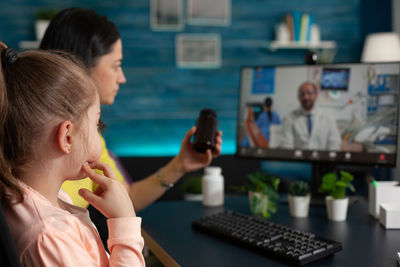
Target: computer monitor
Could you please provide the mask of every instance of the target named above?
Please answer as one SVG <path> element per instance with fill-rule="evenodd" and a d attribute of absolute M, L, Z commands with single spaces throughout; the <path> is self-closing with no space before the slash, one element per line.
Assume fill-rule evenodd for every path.
<path fill-rule="evenodd" d="M 400 63 L 348 63 L 344 64 L 267 66 L 246 66 L 241 68 L 240 83 L 236 155 L 240 157 L 271 160 L 311 162 L 313 167 L 312 188 L 314 194 L 317 190 L 322 174 L 317 172 L 326 164 L 374 165 L 392 167 L 396 165 L 399 142 L 398 133 L 399 109 L 399 81 Z"/>

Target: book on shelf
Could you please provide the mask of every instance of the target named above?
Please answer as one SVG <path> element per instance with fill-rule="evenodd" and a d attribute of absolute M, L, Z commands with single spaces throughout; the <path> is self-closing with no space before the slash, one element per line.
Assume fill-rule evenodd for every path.
<path fill-rule="evenodd" d="M 300 34 L 299 41 L 304 42 L 306 41 L 306 37 L 308 22 L 309 18 L 308 14 L 304 13 L 301 15 L 300 30 Z"/>
<path fill-rule="evenodd" d="M 290 37 L 290 41 L 297 42 L 309 42 L 311 38 L 311 27 L 314 22 L 314 16 L 308 13 L 304 13 L 300 11 L 294 10 L 294 11 L 287 13 L 284 17 L 284 21 L 286 24 L 289 31 Z"/>
<path fill-rule="evenodd" d="M 302 13 L 299 11 L 292 11 L 293 19 L 293 25 L 294 37 L 294 41 L 296 42 L 300 41 L 300 35 L 301 19 Z"/>
<path fill-rule="evenodd" d="M 314 23 L 314 19 L 313 15 L 309 14 L 308 26 L 307 27 L 306 40 L 308 43 L 311 39 L 311 30 L 312 26 Z"/>
<path fill-rule="evenodd" d="M 293 15 L 291 13 L 287 13 L 285 16 L 285 22 L 288 28 L 289 32 L 290 41 L 293 41 L 294 39 L 293 19 Z"/>

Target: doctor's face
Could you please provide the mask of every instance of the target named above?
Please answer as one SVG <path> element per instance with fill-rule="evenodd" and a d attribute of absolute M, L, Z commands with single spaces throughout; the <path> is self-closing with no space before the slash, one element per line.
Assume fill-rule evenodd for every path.
<path fill-rule="evenodd" d="M 307 82 L 302 84 L 299 88 L 298 93 L 298 98 L 301 105 L 305 111 L 311 111 L 318 96 L 318 92 L 316 88 L 312 83 Z"/>

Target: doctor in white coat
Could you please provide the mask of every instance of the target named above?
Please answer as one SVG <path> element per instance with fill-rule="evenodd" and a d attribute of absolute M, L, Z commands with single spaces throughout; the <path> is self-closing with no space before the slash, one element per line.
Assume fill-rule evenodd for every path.
<path fill-rule="evenodd" d="M 282 148 L 291 149 L 327 150 L 340 150 L 341 140 L 338 128 L 334 119 L 327 114 L 325 114 L 315 106 L 315 102 L 318 97 L 318 89 L 315 84 L 308 82 L 303 82 L 298 89 L 298 99 L 302 107 L 300 107 L 290 113 L 283 119 L 282 130 L 283 130 L 282 139 L 280 143 Z"/>

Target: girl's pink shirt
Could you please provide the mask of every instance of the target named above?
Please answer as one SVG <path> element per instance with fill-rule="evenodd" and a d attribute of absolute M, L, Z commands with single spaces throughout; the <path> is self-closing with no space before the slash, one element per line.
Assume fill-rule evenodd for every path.
<path fill-rule="evenodd" d="M 53 206 L 49 200 L 25 184 L 21 182 L 19 183 L 25 194 L 24 202 L 14 205 L 9 209 L 5 209 L 6 218 L 17 249 L 22 266 L 118 266 L 146 266 L 141 252 L 144 244 L 141 234 L 141 218 L 135 217 L 116 218 L 107 220 L 109 233 L 108 246 L 111 255 L 106 252 L 96 229 L 91 221 L 87 210 L 73 205 L 71 199 L 62 189 L 58 196 L 66 210 Z"/>

